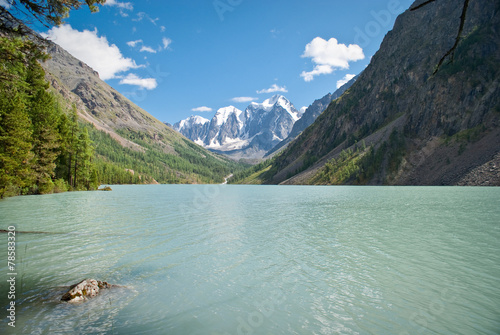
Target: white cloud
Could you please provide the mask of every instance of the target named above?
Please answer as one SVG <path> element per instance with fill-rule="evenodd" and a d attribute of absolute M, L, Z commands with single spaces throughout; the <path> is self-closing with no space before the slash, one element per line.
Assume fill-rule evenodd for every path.
<path fill-rule="evenodd" d="M 146 46 L 143 45 L 140 50 L 140 52 L 143 52 L 156 53 L 157 51 L 150 47 Z"/>
<path fill-rule="evenodd" d="M 166 27 L 165 26 L 161 26 L 160 29 L 161 32 L 165 32 L 166 31 Z"/>
<path fill-rule="evenodd" d="M 163 49 L 167 49 L 170 45 L 172 42 L 173 41 L 169 38 L 165 38 L 165 36 L 162 40 L 163 45 Z"/>
<path fill-rule="evenodd" d="M 194 112 L 212 112 L 213 110 L 212 108 L 204 106 L 200 107 L 194 108 L 191 110 Z"/>
<path fill-rule="evenodd" d="M 126 44 L 133 48 L 134 47 L 138 45 L 138 44 L 142 44 L 143 42 L 143 40 L 141 39 L 138 40 L 126 42 L 128 43 Z"/>
<path fill-rule="evenodd" d="M 10 9 L 11 5 L 11 3 L 9 1 L 5 0 L 0 0 L 0 6 L 2 6 L 7 9 Z"/>
<path fill-rule="evenodd" d="M 346 74 L 344 78 L 338 81 L 337 82 L 337 89 L 338 89 L 344 85 L 356 76 L 353 74 Z"/>
<path fill-rule="evenodd" d="M 319 37 L 315 37 L 306 47 L 302 57 L 308 57 L 313 58 L 313 62 L 322 65 L 328 65 L 339 68 L 348 69 L 350 61 L 355 61 L 365 59 L 362 48 L 360 46 L 352 44 L 348 46 L 344 44 L 339 44 L 337 40 L 334 37 L 327 41 Z"/>
<path fill-rule="evenodd" d="M 300 76 L 303 77 L 306 82 L 308 82 L 313 80 L 315 76 L 323 74 L 329 74 L 333 73 L 334 70 L 332 66 L 328 65 L 316 65 L 314 69 L 312 71 L 308 72 L 303 71 Z"/>
<path fill-rule="evenodd" d="M 231 99 L 231 101 L 238 103 L 242 103 L 251 102 L 257 100 L 258 100 L 258 98 L 248 97 L 236 97 Z"/>
<path fill-rule="evenodd" d="M 281 87 L 276 84 L 273 84 L 270 88 L 256 91 L 259 94 L 265 94 L 279 92 L 287 93 L 288 91 L 285 86 Z"/>
<path fill-rule="evenodd" d="M 99 73 L 101 79 L 105 80 L 115 78 L 118 73 L 141 67 L 136 64 L 134 60 L 124 57 L 118 47 L 114 44 L 110 44 L 105 36 L 99 37 L 97 29 L 93 31 L 85 30 L 81 32 L 72 28 L 70 25 L 63 25 L 58 27 L 54 27 L 50 30 L 44 36 L 62 47 L 75 57 L 83 61 Z"/>
<path fill-rule="evenodd" d="M 133 4 L 130 2 L 120 2 L 116 0 L 108 0 L 103 4 L 106 6 L 115 6 L 119 8 L 129 10 L 133 10 Z"/>
<path fill-rule="evenodd" d="M 157 50 L 151 47 L 144 45 L 144 43 L 142 39 L 127 42 L 127 45 L 133 48 L 140 46 L 141 46 L 140 50 L 138 51 L 143 52 L 156 53 L 164 50 L 167 49 L 172 42 L 172 40 L 168 38 L 163 38 L 162 40 L 162 44 L 159 46 Z"/>
<path fill-rule="evenodd" d="M 308 107 L 306 106 L 304 106 L 300 108 L 300 113 L 303 114 L 304 114 Z"/>
<path fill-rule="evenodd" d="M 132 21 L 139 22 L 143 20 L 144 19 L 146 19 L 152 23 L 152 24 L 157 25 L 157 21 L 159 21 L 159 18 L 154 18 L 150 17 L 147 13 L 143 12 L 139 12 L 136 19 L 132 19 Z"/>
<path fill-rule="evenodd" d="M 312 58 L 312 62 L 316 64 L 313 70 L 309 72 L 303 71 L 301 74 L 305 81 L 312 81 L 315 76 L 323 74 L 331 74 L 336 69 L 348 69 L 350 62 L 361 60 L 365 58 L 363 50 L 360 46 L 353 44 L 348 45 L 338 43 L 337 39 L 332 38 L 327 41 L 319 37 L 315 37 L 310 43 L 306 45 L 305 50 L 301 57 L 306 58 Z"/>
<path fill-rule="evenodd" d="M 126 77 L 121 79 L 119 83 L 122 84 L 138 86 L 145 89 L 150 90 L 151 90 L 155 89 L 158 85 L 156 79 L 152 78 L 141 78 L 134 74 L 128 74 Z"/>

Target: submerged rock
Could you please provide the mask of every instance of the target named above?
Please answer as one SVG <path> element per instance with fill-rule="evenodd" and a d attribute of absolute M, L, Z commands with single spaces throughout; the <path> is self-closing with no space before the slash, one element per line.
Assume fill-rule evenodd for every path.
<path fill-rule="evenodd" d="M 108 186 L 103 187 L 105 188 L 99 189 L 97 190 L 101 191 L 112 191 L 112 188 Z"/>
<path fill-rule="evenodd" d="M 101 289 L 112 288 L 110 287 L 114 286 L 104 281 L 100 281 L 93 279 L 86 279 L 76 284 L 71 286 L 68 292 L 63 295 L 61 299 L 63 301 L 74 302 L 78 302 L 83 301 L 98 295 Z"/>

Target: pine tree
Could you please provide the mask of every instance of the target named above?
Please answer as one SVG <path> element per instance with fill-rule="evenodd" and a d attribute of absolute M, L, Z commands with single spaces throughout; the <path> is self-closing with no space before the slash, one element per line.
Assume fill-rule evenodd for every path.
<path fill-rule="evenodd" d="M 88 190 L 92 188 L 91 185 L 91 179 L 93 167 L 92 160 L 94 153 L 94 148 L 88 134 L 88 130 L 85 126 L 84 128 L 80 130 L 76 144 L 75 150 L 74 169 L 74 187 L 78 189 L 84 189 Z"/>
<path fill-rule="evenodd" d="M 76 149 L 79 134 L 78 119 L 75 105 L 74 104 L 69 116 L 63 113 L 59 115 L 59 121 L 57 125 L 57 129 L 60 136 L 60 153 L 57 160 L 56 173 L 56 177 L 66 180 L 71 189 L 75 187 L 74 165 Z"/>
<path fill-rule="evenodd" d="M 40 65 L 36 60 L 31 60 L 28 66 L 27 77 L 26 81 L 29 86 L 27 91 L 29 104 L 28 109 L 33 128 L 32 141 L 33 139 L 33 152 L 35 156 L 33 162 L 33 168 L 35 176 L 36 188 L 39 193 L 51 193 L 54 185 L 53 180 L 55 176 L 56 160 L 60 152 L 60 137 L 57 127 L 60 111 L 52 94 L 47 91 L 48 85 L 44 77 L 44 71 Z"/>
<path fill-rule="evenodd" d="M 32 147 L 31 136 L 31 122 L 26 111 L 25 96 L 25 90 L 28 86 L 24 81 L 27 72 L 24 64 L 30 49 L 30 44 L 17 39 L 0 38 L 0 157 L 0 197 L 20 194 L 23 188 L 31 186 L 32 177 L 31 164 L 33 155 L 30 151 Z"/>
<path fill-rule="evenodd" d="M 33 151 L 35 158 L 33 161 L 33 169 L 35 173 L 36 182 L 39 193 L 51 193 L 53 186 L 52 181 L 55 177 L 56 160 L 60 152 L 60 136 L 57 129 L 58 112 L 54 103 L 53 97 L 47 91 L 41 90 L 32 98 L 32 104 L 29 109 L 33 126 Z"/>
<path fill-rule="evenodd" d="M 92 12 L 98 11 L 97 5 L 105 3 L 107 0 L 83 0 L 85 1 L 77 0 L 11 0 L 9 3 L 12 11 L 17 12 L 18 16 L 24 16 L 24 21 L 31 21 L 33 17 L 46 26 L 51 25 L 60 25 L 63 21 L 64 18 L 68 17 L 71 10 L 78 9 L 85 5 L 87 5 Z M 4 7 L 0 7 L 0 11 L 5 11 Z"/>
<path fill-rule="evenodd" d="M 24 188 L 31 186 L 33 178 L 31 168 L 31 163 L 33 156 L 31 150 L 32 146 L 31 141 L 31 123 L 25 110 L 25 106 L 19 93 L 15 92 L 11 94 L 0 85 L 0 187 L 0 197 L 15 195 L 20 194 Z"/>

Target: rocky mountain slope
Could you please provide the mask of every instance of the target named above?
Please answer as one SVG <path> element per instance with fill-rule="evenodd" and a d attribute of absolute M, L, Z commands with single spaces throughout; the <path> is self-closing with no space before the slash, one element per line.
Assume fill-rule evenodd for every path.
<path fill-rule="evenodd" d="M 131 102 L 99 78 L 99 74 L 83 62 L 72 56 L 61 47 L 54 43 L 49 43 L 47 50 L 50 58 L 42 64 L 46 72 L 46 76 L 55 92 L 61 95 L 64 100 L 75 104 L 80 117 L 84 120 L 92 124 L 98 129 L 106 132 L 125 147 L 135 150 L 143 150 L 140 145 L 118 134 L 116 130 L 125 129 L 129 131 L 149 133 L 152 138 L 158 137 L 162 134 L 173 139 L 179 136 L 174 132 L 164 127 L 162 123 Z M 165 144 L 166 151 L 174 152 L 168 140 Z"/>
<path fill-rule="evenodd" d="M 288 99 L 281 95 L 276 95 L 262 103 L 251 103 L 244 112 L 232 106 L 219 109 L 211 121 L 198 116 L 193 116 L 177 123 L 172 127 L 196 143 L 208 149 L 225 154 L 235 159 L 243 158 L 248 159 L 262 158 L 266 152 L 288 137 L 296 121 L 300 119 L 301 114 Z"/>
<path fill-rule="evenodd" d="M 106 168 L 112 168 L 144 176 L 143 180 L 155 180 L 165 183 L 203 183 L 222 182 L 226 176 L 236 168 L 234 162 L 196 145 L 137 106 L 99 78 L 99 74 L 83 62 L 77 59 L 53 42 L 45 41 L 36 33 L 17 20 L 4 9 L 0 8 L 0 23 L 8 32 L 15 28 L 24 36 L 30 36 L 30 39 L 37 40 L 45 47 L 50 58 L 42 64 L 52 91 L 64 108 L 69 111 L 75 108 L 80 119 L 85 125 L 90 125 L 89 130 L 92 139 L 95 143 L 98 163 L 108 164 Z"/>
<path fill-rule="evenodd" d="M 348 89 L 352 86 L 358 77 L 358 75 L 348 82 L 340 87 L 333 93 L 329 93 L 320 99 L 315 100 L 304 112 L 302 116 L 294 125 L 290 133 L 287 138 L 286 138 L 268 152 L 267 151 L 266 156 L 269 156 L 280 150 L 285 147 L 304 131 L 307 127 L 311 125 L 317 118 L 328 106 L 332 101 L 337 99 Z"/>
<path fill-rule="evenodd" d="M 159 182 L 186 182 L 190 183 L 209 182 L 222 182 L 224 176 L 230 173 L 234 168 L 227 159 L 195 145 L 151 115 L 134 104 L 110 86 L 100 79 L 97 73 L 84 63 L 73 57 L 58 45 L 50 43 L 48 51 L 51 58 L 43 64 L 49 81 L 55 92 L 61 96 L 63 100 L 75 104 L 81 119 L 91 124 L 97 129 L 108 134 L 124 148 L 148 154 L 151 158 L 151 163 L 155 169 L 164 170 L 163 174 L 167 173 L 168 179 Z M 132 165 L 128 169 L 135 170 Z"/>
<path fill-rule="evenodd" d="M 476 185 L 481 184 L 500 185 L 498 159 L 500 148 L 500 29 L 500 2 L 488 0 L 459 1 L 453 0 L 439 0 L 428 2 L 418 0 L 411 6 L 417 10 L 408 10 L 398 17 L 393 30 L 389 32 L 369 65 L 349 90 L 331 104 L 323 114 L 278 156 L 252 172 L 252 182 L 295 184 L 381 184 L 406 185 Z M 453 50 L 459 32 L 459 43 Z M 468 5 L 464 16 L 464 4 Z M 437 66 L 444 57 L 443 65 Z M 243 174 L 239 179 L 245 181 Z"/>

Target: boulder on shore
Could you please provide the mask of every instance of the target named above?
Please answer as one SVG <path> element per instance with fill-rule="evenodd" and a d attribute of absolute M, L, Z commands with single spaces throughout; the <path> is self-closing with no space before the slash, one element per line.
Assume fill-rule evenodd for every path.
<path fill-rule="evenodd" d="M 104 281 L 100 281 L 93 279 L 86 279 L 76 284 L 71 286 L 68 292 L 63 295 L 61 299 L 62 301 L 73 302 L 81 302 L 98 295 L 101 289 L 112 288 L 110 287 L 114 286 Z"/>

